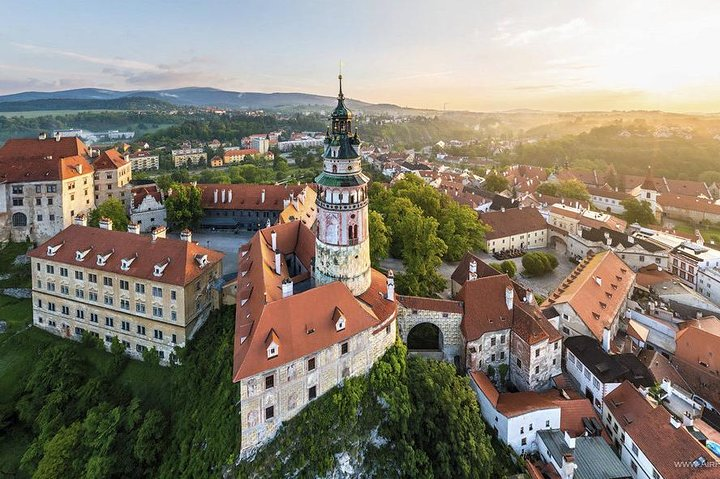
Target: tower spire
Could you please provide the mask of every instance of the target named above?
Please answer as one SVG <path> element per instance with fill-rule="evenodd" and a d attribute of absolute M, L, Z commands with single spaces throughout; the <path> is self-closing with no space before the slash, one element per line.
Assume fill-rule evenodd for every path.
<path fill-rule="evenodd" d="M 342 60 L 340 60 L 339 65 L 339 72 L 338 76 L 339 84 L 339 90 L 338 99 L 343 99 L 344 97 L 342 89 Z"/>

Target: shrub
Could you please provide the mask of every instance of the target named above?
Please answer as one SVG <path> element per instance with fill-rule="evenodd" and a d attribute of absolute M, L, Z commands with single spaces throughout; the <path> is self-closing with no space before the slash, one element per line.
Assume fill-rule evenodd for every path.
<path fill-rule="evenodd" d="M 550 253 L 538 252 L 534 252 L 530 253 L 526 253 L 522 258 L 522 263 L 525 273 L 531 276 L 540 276 L 548 273 L 555 269 L 558 265 L 558 261 L 556 257 Z"/>

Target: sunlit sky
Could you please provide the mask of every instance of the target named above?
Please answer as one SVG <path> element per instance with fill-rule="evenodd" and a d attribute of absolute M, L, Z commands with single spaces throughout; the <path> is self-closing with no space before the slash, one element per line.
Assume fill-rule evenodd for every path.
<path fill-rule="evenodd" d="M 347 94 L 355 99 L 424 108 L 488 111 L 521 108 L 560 110 L 658 109 L 673 111 L 720 112 L 720 1 L 610 0 L 503 1 L 491 0 L 386 0 L 324 1 L 186 0 L 60 1 L 0 0 L 3 27 L 0 31 L 0 93 L 92 87 L 126 90 L 205 86 L 241 91 L 335 94 L 338 63 L 342 59 Z"/>

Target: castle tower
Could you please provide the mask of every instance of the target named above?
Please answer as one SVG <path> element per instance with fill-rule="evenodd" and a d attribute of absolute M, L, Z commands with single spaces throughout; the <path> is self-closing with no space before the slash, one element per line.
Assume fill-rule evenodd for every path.
<path fill-rule="evenodd" d="M 636 195 L 635 196 L 638 201 L 647 201 L 650 205 L 653 212 L 657 217 L 658 213 L 658 205 L 657 200 L 658 192 L 654 180 L 653 181 L 651 166 L 648 166 L 646 177 L 640 186 Z"/>
<path fill-rule="evenodd" d="M 367 186 L 369 179 L 362 173 L 357 132 L 352 133 L 352 112 L 345 106 L 342 88 L 342 75 L 338 75 L 339 85 L 338 103 L 331 115 L 331 126 L 326 135 L 323 157 L 323 172 L 315 179 L 317 186 L 317 233 L 314 276 L 317 284 L 324 284 L 336 281 L 343 281 L 355 296 L 360 295 L 368 289 L 371 282 L 368 228 L 368 209 Z"/>

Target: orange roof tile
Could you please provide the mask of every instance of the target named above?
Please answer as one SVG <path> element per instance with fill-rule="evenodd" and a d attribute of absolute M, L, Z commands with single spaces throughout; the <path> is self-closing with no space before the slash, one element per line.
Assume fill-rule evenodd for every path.
<path fill-rule="evenodd" d="M 224 254 L 216 251 L 204 248 L 194 243 L 173 239 L 158 238 L 154 241 L 149 237 L 126 232 L 105 230 L 100 228 L 72 225 L 30 252 L 28 256 L 40 259 L 48 259 L 73 266 L 84 266 L 89 268 L 161 283 L 185 286 L 199 276 L 208 266 L 201 267 L 196 259 L 197 255 L 207 255 L 208 264 L 212 265 L 221 261 Z M 104 254 L 113 252 L 104 266 L 97 266 L 96 259 L 97 254 Z M 162 276 L 155 276 L 155 265 L 166 263 L 169 259 L 169 263 L 164 270 Z M 127 270 L 122 269 L 122 259 L 135 258 Z M 62 245 L 53 256 L 48 256 L 48 247 Z M 77 259 L 76 252 L 90 250 L 86 257 L 81 261 Z"/>
<path fill-rule="evenodd" d="M 94 169 L 98 170 L 117 169 L 128 164 L 128 163 L 118 151 L 114 149 L 110 149 L 102 152 L 98 158 L 92 164 Z"/>
<path fill-rule="evenodd" d="M 246 184 L 197 184 L 202 193 L 201 202 L 203 209 L 256 210 L 264 210 L 281 211 L 285 208 L 284 200 L 289 200 L 291 194 L 298 195 L 305 189 L 307 185 L 292 185 Z M 222 190 L 226 192 L 226 202 L 222 202 Z M 265 191 L 265 202 L 262 201 L 262 191 Z M 217 203 L 215 199 L 215 193 L 216 189 L 218 192 Z M 232 200 L 228 193 L 232 191 Z"/>

